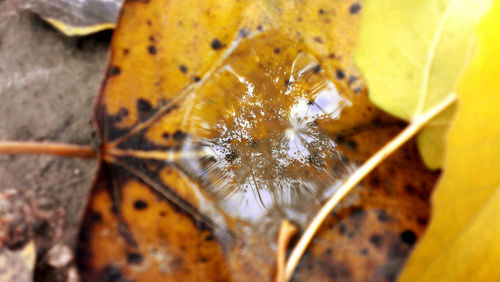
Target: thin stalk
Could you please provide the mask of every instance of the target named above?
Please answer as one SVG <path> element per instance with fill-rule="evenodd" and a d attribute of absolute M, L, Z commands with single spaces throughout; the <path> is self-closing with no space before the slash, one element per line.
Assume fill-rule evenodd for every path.
<path fill-rule="evenodd" d="M 276 255 L 276 265 L 275 282 L 283 282 L 285 278 L 285 267 L 286 261 L 287 247 L 290 241 L 297 231 L 297 228 L 287 220 L 285 220 L 281 223 L 278 235 L 278 240 L 277 245 L 278 247 Z"/>
<path fill-rule="evenodd" d="M 286 265 L 285 281 L 289 281 L 300 259 L 304 253 L 315 234 L 325 219 L 342 199 L 367 175 L 393 152 L 410 139 L 423 127 L 431 120 L 457 100 L 456 94 L 452 93 L 438 104 L 421 115 L 415 117 L 411 123 L 398 135 L 378 151 L 348 178 L 344 183 L 321 208 L 310 223 L 296 245 L 291 254 Z"/>
<path fill-rule="evenodd" d="M 110 148 L 106 150 L 106 155 L 118 157 L 133 157 L 143 159 L 148 159 L 166 161 L 176 161 L 181 159 L 196 158 L 200 158 L 208 155 L 202 151 L 161 151 L 155 150 L 151 151 L 137 150 L 123 150 L 115 148 Z"/>
<path fill-rule="evenodd" d="M 95 149 L 89 146 L 84 146 L 69 144 L 58 143 L 36 142 L 10 141 L 0 141 L 0 154 L 21 154 L 44 155 L 53 155 L 60 156 L 77 158 L 92 159 L 97 157 L 97 153 Z"/>

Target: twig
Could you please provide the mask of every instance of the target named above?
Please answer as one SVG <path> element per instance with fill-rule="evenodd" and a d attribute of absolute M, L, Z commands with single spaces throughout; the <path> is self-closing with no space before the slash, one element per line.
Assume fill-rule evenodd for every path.
<path fill-rule="evenodd" d="M 78 145 L 57 143 L 35 142 L 9 141 L 0 141 L 0 154 L 19 154 L 50 155 L 54 155 L 68 157 L 89 159 L 97 157 L 97 153 L 95 149 L 89 146 L 82 146 Z"/>
<path fill-rule="evenodd" d="M 278 249 L 276 255 L 276 271 L 275 282 L 281 282 L 285 281 L 285 268 L 287 248 L 290 241 L 293 236 L 297 231 L 297 228 L 287 220 L 283 220 L 280 226 L 278 237 Z"/>
<path fill-rule="evenodd" d="M 143 159 L 148 159 L 166 161 L 174 161 L 182 159 L 195 158 L 200 158 L 208 155 L 202 151 L 164 151 L 154 150 L 150 151 L 138 150 L 125 150 L 114 148 L 110 148 L 106 150 L 106 155 L 118 157 L 133 157 Z"/>
<path fill-rule="evenodd" d="M 398 135 L 377 152 L 347 179 L 347 180 L 322 207 L 308 226 L 292 252 L 286 266 L 285 280 L 289 281 L 301 257 L 317 231 L 325 219 L 344 196 L 348 193 L 369 173 L 392 153 L 398 149 L 403 144 L 410 139 L 424 126 L 431 120 L 453 103 L 457 99 L 456 95 L 453 93 L 444 99 L 438 104 L 421 115 L 415 117 L 411 123 Z"/>

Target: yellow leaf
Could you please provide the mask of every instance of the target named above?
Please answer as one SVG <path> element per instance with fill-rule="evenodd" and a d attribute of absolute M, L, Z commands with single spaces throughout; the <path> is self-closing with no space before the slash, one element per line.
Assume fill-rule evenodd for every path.
<path fill-rule="evenodd" d="M 384 110 L 400 118 L 410 121 L 436 104 L 455 89 L 457 81 L 468 63 L 474 41 L 474 27 L 485 9 L 489 6 L 490 1 L 460 0 L 441 0 L 411 1 L 389 0 L 375 0 L 366 2 L 360 38 L 360 43 L 356 56 L 356 61 L 364 72 L 368 82 L 371 100 Z M 435 125 L 440 126 L 447 123 L 453 111 L 450 109 L 428 125 L 428 129 L 424 129 L 424 137 L 419 138 L 419 146 L 425 162 L 431 168 L 440 167 L 442 146 L 441 141 L 443 130 L 431 129 Z"/>
<path fill-rule="evenodd" d="M 500 161 L 500 125 L 496 122 L 500 105 L 500 85 L 498 81 L 500 74 L 500 19 L 500 2 L 496 0 L 494 6 L 479 26 L 478 37 L 478 50 L 458 88 L 459 102 L 458 114 L 450 130 L 446 143 L 447 156 L 444 163 L 445 173 L 437 189 L 434 199 L 434 211 L 429 229 L 406 266 L 401 277 L 401 281 L 500 281 L 500 271 L 498 264 L 500 257 L 500 228 L 498 217 L 500 213 Z"/>
<path fill-rule="evenodd" d="M 114 29 L 116 23 L 112 23 L 96 24 L 97 25 L 79 27 L 70 25 L 52 18 L 46 18 L 45 20 L 55 27 L 55 28 L 59 30 L 68 36 L 81 36 L 90 34 L 98 32 L 109 29 Z"/>
<path fill-rule="evenodd" d="M 38 1 L 27 1 L 32 3 L 28 5 L 27 9 L 37 14 L 61 32 L 68 36 L 83 36 L 114 28 L 120 7 L 122 6 L 123 0 L 81 0 L 77 1 L 71 0 L 46 0 Z"/>

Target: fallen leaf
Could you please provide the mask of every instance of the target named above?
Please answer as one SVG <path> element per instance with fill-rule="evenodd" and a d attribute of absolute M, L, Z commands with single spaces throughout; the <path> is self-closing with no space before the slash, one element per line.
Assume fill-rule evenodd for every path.
<path fill-rule="evenodd" d="M 119 10 L 124 0 L 80 0 L 76 1 L 72 0 L 29 0 L 26 5 L 30 10 L 38 14 L 57 29 L 69 36 L 82 36 L 108 29 L 113 29 L 118 15 Z"/>
<path fill-rule="evenodd" d="M 432 220 L 429 229 L 409 261 L 401 277 L 401 281 L 496 281 L 500 279 L 500 272 L 497 266 L 500 259 L 500 229 L 498 223 L 498 215 L 500 211 L 500 174 L 497 173 L 500 148 L 497 143 L 500 138 L 500 128 L 495 121 L 500 106 L 498 77 L 500 76 L 500 56 L 498 52 L 500 48 L 500 3 L 495 1 L 491 10 L 483 19 L 478 28 L 478 47 L 470 65 L 458 88 L 459 102 L 458 113 L 449 131 L 446 142 L 446 157 L 444 165 L 444 174 L 438 186 L 433 199 L 434 204 Z"/>
<path fill-rule="evenodd" d="M 147 1 L 126 1 L 112 43 L 109 66 L 96 107 L 94 119 L 102 141 L 101 165 L 86 212 L 78 246 L 77 262 L 83 280 L 123 278 L 145 281 L 160 280 L 232 280 L 273 279 L 277 231 L 282 220 L 288 219 L 302 229 L 322 203 L 351 172 L 403 128 L 404 124 L 382 113 L 369 102 L 363 81 L 352 60 L 362 8 L 361 2 L 345 1 L 262 1 L 208 2 L 151 0 Z M 437 175 L 424 169 L 412 142 L 380 167 L 329 219 L 327 229 L 321 231 L 298 269 L 296 279 L 312 279 L 390 277 L 396 276 L 410 249 L 424 230 L 428 215 L 428 197 Z M 360 262 L 365 268 L 359 271 Z"/>
<path fill-rule="evenodd" d="M 489 6 L 490 1 L 456 0 L 399 1 L 395 0 L 381 0 L 377 1 L 368 1 L 365 6 L 359 46 L 356 55 L 356 61 L 366 76 L 370 90 L 370 98 L 376 105 L 397 117 L 410 121 L 423 113 L 454 91 L 458 80 L 468 64 L 474 43 L 474 28 L 480 17 Z M 418 138 L 419 148 L 425 163 L 431 168 L 435 169 L 441 166 L 443 151 L 443 135 L 454 110 L 450 108 L 435 119 L 424 128 Z"/>
<path fill-rule="evenodd" d="M 29 241 L 22 249 L 14 251 L 7 249 L 9 248 L 1 247 L 0 250 L 0 280 L 6 282 L 31 281 L 33 280 L 33 275 L 35 263 L 36 253 L 35 245 L 33 241 Z"/>

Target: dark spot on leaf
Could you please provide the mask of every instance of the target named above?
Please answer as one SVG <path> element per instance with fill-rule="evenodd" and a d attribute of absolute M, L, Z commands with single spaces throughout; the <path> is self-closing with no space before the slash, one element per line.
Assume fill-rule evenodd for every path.
<path fill-rule="evenodd" d="M 115 117 L 115 121 L 117 122 L 121 122 L 123 119 L 123 118 L 127 117 L 129 112 L 128 111 L 126 108 L 120 108 L 120 109 Z"/>
<path fill-rule="evenodd" d="M 223 44 L 219 41 L 220 40 L 216 38 L 212 40 L 211 45 L 212 49 L 217 50 L 221 49 L 223 46 Z"/>
<path fill-rule="evenodd" d="M 131 252 L 127 254 L 127 262 L 130 264 L 139 264 L 143 261 L 143 257 L 142 254 L 135 252 Z"/>
<path fill-rule="evenodd" d="M 213 241 L 214 239 L 213 235 L 210 234 L 206 236 L 204 240 L 207 241 Z"/>
<path fill-rule="evenodd" d="M 154 36 L 149 36 L 148 40 L 149 38 L 149 41 L 154 42 Z"/>
<path fill-rule="evenodd" d="M 180 65 L 179 68 L 181 72 L 185 74 L 185 72 L 186 74 L 188 70 L 186 66 L 184 65 Z"/>
<path fill-rule="evenodd" d="M 121 270 L 118 266 L 112 264 L 107 266 L 102 270 L 102 271 L 99 278 L 99 281 L 106 282 L 122 282 L 126 281 L 126 279 L 123 274 Z"/>
<path fill-rule="evenodd" d="M 202 257 L 201 259 L 200 257 L 200 262 L 202 263 L 206 263 L 208 260 L 207 259 Z"/>
<path fill-rule="evenodd" d="M 352 150 L 356 150 L 356 149 L 358 145 L 356 141 L 351 139 L 349 140 L 348 140 L 346 144 L 349 149 Z"/>
<path fill-rule="evenodd" d="M 154 110 L 151 104 L 146 100 L 142 98 L 141 98 L 137 100 L 137 104 L 136 107 L 139 114 L 139 118 L 140 120 L 144 120 L 148 118 L 153 114 Z"/>
<path fill-rule="evenodd" d="M 302 17 L 298 17 L 297 20 L 298 22 L 302 22 L 303 18 L 302 20 Z"/>
<path fill-rule="evenodd" d="M 418 191 L 417 190 L 414 186 L 410 184 L 406 184 L 404 188 L 405 188 L 405 191 L 409 194 L 414 195 L 412 194 L 417 194 Z"/>
<path fill-rule="evenodd" d="M 360 252 L 361 255 L 365 256 L 369 254 L 369 250 L 367 248 L 363 248 Z"/>
<path fill-rule="evenodd" d="M 162 211 L 158 214 L 163 217 L 166 215 L 166 212 L 164 211 Z"/>
<path fill-rule="evenodd" d="M 329 256 L 333 253 L 333 249 L 332 248 L 328 248 L 325 252 L 326 255 Z"/>
<path fill-rule="evenodd" d="M 90 220 L 93 222 L 100 222 L 102 221 L 102 217 L 101 213 L 96 211 L 92 211 L 90 214 Z"/>
<path fill-rule="evenodd" d="M 389 216 L 385 210 L 380 210 L 378 215 L 377 217 L 378 221 L 382 222 L 386 222 L 392 220 L 392 217 L 390 215 Z"/>
<path fill-rule="evenodd" d="M 151 26 L 152 24 L 153 23 L 149 20 L 146 21 L 147 25 Z"/>
<path fill-rule="evenodd" d="M 257 28 L 258 31 L 262 31 L 263 29 L 261 25 L 258 25 Z"/>
<path fill-rule="evenodd" d="M 281 50 L 279 49 L 281 48 L 275 48 L 274 51 L 275 54 L 279 54 Z"/>
<path fill-rule="evenodd" d="M 120 74 L 121 73 L 121 69 L 117 66 L 113 66 L 113 68 L 112 66 L 108 73 L 110 77 L 111 76 L 115 76 Z"/>
<path fill-rule="evenodd" d="M 360 12 L 362 7 L 360 3 L 355 3 L 350 6 L 349 10 L 351 14 L 356 14 Z"/>
<path fill-rule="evenodd" d="M 149 45 L 147 49 L 149 53 L 149 54 L 154 55 L 157 53 L 156 47 L 152 45 Z"/>
<path fill-rule="evenodd" d="M 374 187 L 380 186 L 381 183 L 379 178 L 377 176 L 373 176 L 369 178 L 369 181 L 368 181 L 371 186 L 376 186 Z"/>
<path fill-rule="evenodd" d="M 343 70 L 339 69 L 336 72 L 336 78 L 340 80 L 344 79 L 345 78 L 345 74 Z"/>
<path fill-rule="evenodd" d="M 370 236 L 369 240 L 376 248 L 380 248 L 382 245 L 382 239 L 381 235 L 375 234 L 371 236 Z"/>
<path fill-rule="evenodd" d="M 174 133 L 173 137 L 175 141 L 179 142 L 185 139 L 186 135 L 185 133 L 179 130 L 178 130 Z"/>
<path fill-rule="evenodd" d="M 338 229 L 339 233 L 342 235 L 344 235 L 346 232 L 346 226 L 343 224 L 339 224 Z"/>
<path fill-rule="evenodd" d="M 316 74 L 319 74 L 317 73 L 321 72 L 322 69 L 320 65 L 316 65 L 313 69 L 312 71 Z"/>
<path fill-rule="evenodd" d="M 134 202 L 134 208 L 137 210 L 143 210 L 147 208 L 148 206 L 147 202 L 146 202 L 143 200 L 139 199 Z"/>
<path fill-rule="evenodd" d="M 198 82 L 202 79 L 198 76 L 194 76 L 193 79 L 194 82 Z"/>
<path fill-rule="evenodd" d="M 162 138 L 167 139 L 169 139 L 171 137 L 170 133 L 166 132 L 165 132 L 162 134 Z"/>
<path fill-rule="evenodd" d="M 123 53 L 124 55 L 128 55 L 130 51 L 129 49 L 125 48 L 124 50 L 123 48 Z"/>
<path fill-rule="evenodd" d="M 362 219 L 366 216 L 366 211 L 361 208 L 357 208 L 352 212 L 351 216 L 352 218 L 357 220 Z"/>
<path fill-rule="evenodd" d="M 341 135 L 338 135 L 336 138 L 336 142 L 339 143 L 344 143 L 345 141 L 345 136 Z"/>
<path fill-rule="evenodd" d="M 335 59 L 335 54 L 334 53 L 330 53 L 328 56 L 329 59 Z"/>
<path fill-rule="evenodd" d="M 318 12 L 320 14 L 324 14 L 325 13 L 323 9 L 319 9 Z"/>
<path fill-rule="evenodd" d="M 411 246 L 416 242 L 417 238 L 416 234 L 411 230 L 406 230 L 401 233 L 400 232 L 400 237 L 402 241 L 410 246 Z"/>

